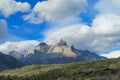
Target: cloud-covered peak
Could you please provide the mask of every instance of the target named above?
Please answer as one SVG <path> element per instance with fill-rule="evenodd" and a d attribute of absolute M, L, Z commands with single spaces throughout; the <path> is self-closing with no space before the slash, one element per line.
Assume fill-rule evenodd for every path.
<path fill-rule="evenodd" d="M 49 31 L 45 34 L 46 38 L 45 36 L 45 41 L 49 43 L 50 44 L 55 44 L 53 43 L 60 41 L 58 40 L 63 39 L 68 42 L 69 46 L 70 45 L 74 44 L 75 46 L 76 47 L 80 49 L 89 49 L 89 50 L 93 48 L 91 47 L 90 49 L 91 43 L 94 39 L 94 37 L 96 37 L 94 33 L 90 27 L 86 25 L 82 24 L 76 24 L 74 25 L 62 27 L 60 30 L 60 28 L 58 29 L 54 29 L 49 32 Z"/>
<path fill-rule="evenodd" d="M 81 24 L 76 24 L 68 26 L 65 26 L 58 29 L 54 29 L 49 32 L 49 30 L 46 34 L 46 36 L 45 41 L 46 41 L 50 43 L 52 43 L 58 41 L 60 39 L 64 39 L 68 42 L 69 42 L 70 45 L 74 44 L 77 48 L 90 50 L 93 51 L 100 52 L 100 53 L 111 48 L 113 48 L 119 44 L 120 38 L 119 39 L 120 35 L 120 19 L 119 21 L 120 16 L 119 15 L 109 14 L 103 14 L 105 15 L 100 15 L 96 16 L 96 17 L 93 21 L 92 26 L 85 25 Z"/>

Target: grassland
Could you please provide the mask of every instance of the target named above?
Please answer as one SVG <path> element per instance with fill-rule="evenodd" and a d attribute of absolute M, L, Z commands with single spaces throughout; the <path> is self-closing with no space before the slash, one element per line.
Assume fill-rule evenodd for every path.
<path fill-rule="evenodd" d="M 20 68 L 9 70 L 5 70 L 0 72 L 0 80 L 120 80 L 120 58 L 116 59 L 113 59 L 100 61 L 86 62 L 81 62 L 66 64 L 61 64 L 45 65 L 33 65 L 27 66 Z"/>

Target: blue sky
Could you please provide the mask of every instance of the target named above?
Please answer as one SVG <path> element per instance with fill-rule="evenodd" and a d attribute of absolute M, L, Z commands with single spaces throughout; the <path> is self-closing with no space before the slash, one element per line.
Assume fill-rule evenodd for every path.
<path fill-rule="evenodd" d="M 118 52 L 120 48 L 119 46 L 120 44 L 120 38 L 119 40 L 120 34 L 119 35 L 120 27 L 120 19 L 119 21 L 120 13 L 120 1 L 118 0 L 67 0 L 6 0 L 2 1 L 2 0 L 0 2 L 0 28 L 1 26 L 0 35 L 0 43 L 3 44 L 9 41 L 15 42 L 22 41 L 30 40 L 41 41 L 39 42 L 44 41 L 50 44 L 56 43 L 57 42 L 62 38 L 67 41 L 69 45 L 70 45 L 74 44 L 76 48 L 82 49 L 86 49 L 100 54 L 109 53 L 116 51 Z M 106 55 L 110 57 L 112 56 L 110 55 Z"/>
<path fill-rule="evenodd" d="M 17 12 L 17 13 L 10 15 L 12 16 L 7 17 L 7 18 L 2 15 L 0 15 L 1 20 L 2 19 L 5 19 L 7 22 L 8 26 L 8 30 L 9 34 L 10 34 L 23 38 L 28 40 L 32 40 L 36 39 L 43 40 L 44 36 L 42 33 L 47 29 L 48 29 L 53 26 L 49 26 L 50 24 L 50 23 L 45 21 L 39 24 L 35 24 L 29 23 L 28 22 L 23 20 L 22 17 L 24 14 L 28 14 L 26 13 Z M 86 8 L 86 12 L 79 15 L 80 18 L 82 18 L 82 21 L 89 25 L 90 25 L 92 21 L 95 17 L 97 13 L 97 11 L 93 8 L 95 7 L 93 7 L 97 0 L 87 0 L 89 1 L 88 3 L 88 7 Z M 37 2 L 41 1 L 43 0 L 16 0 L 18 1 L 25 2 L 27 1 L 31 6 L 31 8 L 33 8 Z"/>
<path fill-rule="evenodd" d="M 18 12 L 6 18 L 2 15 L 0 17 L 1 18 L 6 20 L 8 25 L 8 30 L 9 34 L 12 34 L 16 36 L 21 37 L 25 39 L 31 39 L 29 40 L 36 39 L 42 39 L 43 37 L 44 36 L 40 33 L 46 29 L 46 22 L 39 24 L 35 25 L 37 24 L 32 24 L 25 21 L 23 21 L 22 16 L 23 15 L 25 14 L 23 13 Z M 29 0 L 25 0 L 30 3 L 31 7 L 35 7 L 33 6 L 39 1 L 41 0 L 31 0 L 33 1 Z M 16 1 L 20 1 L 24 2 L 24 0 L 18 0 Z"/>

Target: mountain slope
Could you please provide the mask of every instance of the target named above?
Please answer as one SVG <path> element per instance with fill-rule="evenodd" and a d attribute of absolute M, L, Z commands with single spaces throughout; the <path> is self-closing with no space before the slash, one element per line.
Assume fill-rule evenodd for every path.
<path fill-rule="evenodd" d="M 28 54 L 24 59 L 23 57 L 22 62 L 26 63 L 27 64 L 52 64 L 67 63 L 73 62 L 86 61 L 92 61 L 101 60 L 105 59 L 105 58 L 98 55 L 94 53 L 87 50 L 79 50 L 77 49 L 73 46 L 71 46 L 71 47 L 66 44 L 68 43 L 62 40 L 60 40 L 60 42 L 56 45 L 49 45 L 45 43 L 44 42 L 39 44 L 40 45 L 37 45 L 33 51 L 27 51 L 31 53 L 26 53 Z"/>
<path fill-rule="evenodd" d="M 23 63 L 13 57 L 9 55 L 6 55 L 0 52 L 0 70 L 9 69 L 21 67 L 24 65 Z"/>
<path fill-rule="evenodd" d="M 5 79 L 12 78 L 12 80 L 119 80 L 120 78 L 119 79 L 120 73 L 120 58 L 116 59 L 114 59 L 98 61 L 88 62 L 82 62 L 66 64 L 47 65 L 35 65 L 27 66 L 17 69 L 9 70 L 0 72 L 0 80 Z M 3 75 L 5 76 L 2 76 Z M 9 75 L 11 76 L 8 76 Z"/>

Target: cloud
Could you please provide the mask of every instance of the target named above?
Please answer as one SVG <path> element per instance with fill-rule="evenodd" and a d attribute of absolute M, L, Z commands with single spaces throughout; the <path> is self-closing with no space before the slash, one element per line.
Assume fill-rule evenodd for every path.
<path fill-rule="evenodd" d="M 117 36 L 118 35 L 119 36 L 120 35 L 119 30 L 120 32 L 120 22 L 119 18 L 120 20 L 120 15 L 110 14 L 101 14 L 97 16 L 93 21 L 93 26 L 92 26 L 94 29 L 95 33 L 101 35 L 107 36 L 111 35 L 110 36 L 112 35 L 115 36 L 113 35 Z"/>
<path fill-rule="evenodd" d="M 0 0 L 0 10 L 1 14 L 5 16 L 6 17 L 7 17 L 17 12 L 26 12 L 30 10 L 30 4 L 29 4 L 26 2 L 18 2 L 14 0 Z"/>
<path fill-rule="evenodd" d="M 96 9 L 100 12 L 105 14 L 108 13 L 120 14 L 120 1 L 118 0 L 99 0 L 99 2 L 97 2 L 97 4 L 95 6 Z"/>
<path fill-rule="evenodd" d="M 22 38 L 9 33 L 8 30 L 7 22 L 5 20 L 1 19 L 0 20 L 0 44 L 5 42 L 8 41 L 19 41 L 26 40 Z M 15 28 L 16 28 L 16 27 L 15 26 Z"/>
<path fill-rule="evenodd" d="M 12 42 L 10 42 L 8 41 L 0 45 L 0 51 L 6 54 L 9 53 L 9 52 L 14 50 L 18 52 L 19 53 L 24 54 L 24 51 L 27 50 L 33 49 L 35 46 L 39 44 L 39 42 L 35 40 L 26 40 L 26 41 Z"/>
<path fill-rule="evenodd" d="M 116 58 L 120 57 L 120 50 L 117 50 L 113 51 L 107 54 L 102 54 L 100 55 L 108 58 Z"/>
<path fill-rule="evenodd" d="M 100 47 L 104 49 L 114 47 L 119 43 L 120 39 L 119 40 L 120 35 L 119 31 L 120 33 L 120 19 L 119 21 L 120 15 L 108 14 L 104 14 L 102 15 L 98 15 L 93 21 L 92 28 L 97 37 L 93 43 L 93 44 L 97 46 L 98 45 L 102 45 Z"/>
<path fill-rule="evenodd" d="M 6 36 L 7 30 L 7 22 L 4 20 L 0 19 L 0 40 L 4 38 Z"/>
<path fill-rule="evenodd" d="M 52 43 L 57 42 L 61 39 L 65 39 L 70 45 L 74 44 L 77 48 L 82 49 L 86 49 L 92 51 L 98 52 L 102 52 L 111 48 L 113 48 L 118 44 L 120 43 L 120 32 L 119 34 L 120 30 L 120 17 L 119 15 L 109 14 L 103 14 L 102 16 L 102 14 L 97 16 L 96 17 L 93 21 L 92 26 L 84 25 L 86 24 L 78 24 L 67 26 L 62 27 L 57 29 L 54 29 L 45 33 L 46 38 L 45 39 L 48 43 Z"/>
<path fill-rule="evenodd" d="M 55 21 L 61 19 L 67 18 L 73 16 L 78 16 L 80 13 L 85 11 L 85 7 L 87 6 L 87 0 L 50 0 L 46 1 L 38 2 L 33 9 L 30 14 L 24 16 L 23 19 L 28 21 L 32 23 L 38 24 L 44 21 Z"/>

